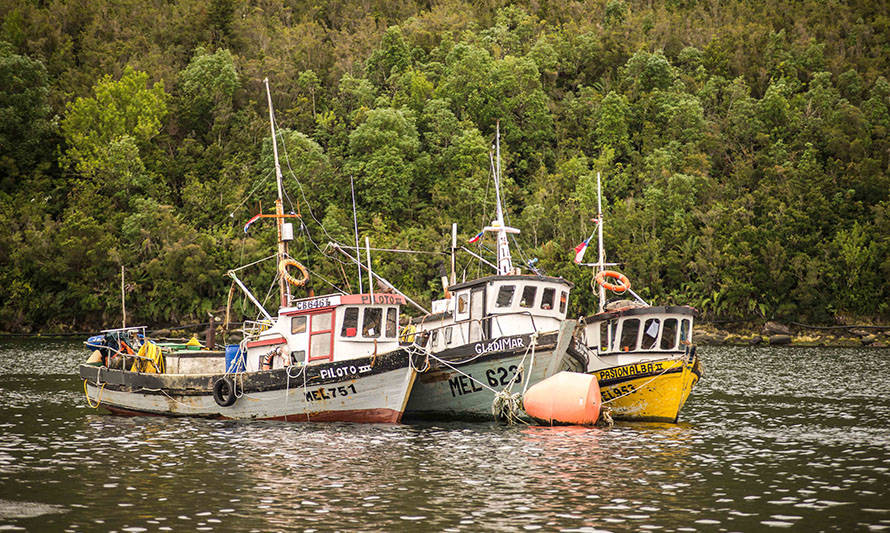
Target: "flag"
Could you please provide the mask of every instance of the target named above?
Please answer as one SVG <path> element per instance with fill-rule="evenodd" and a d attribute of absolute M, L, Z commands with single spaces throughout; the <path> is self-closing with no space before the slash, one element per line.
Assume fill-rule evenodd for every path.
<path fill-rule="evenodd" d="M 469 239 L 468 243 L 474 243 L 480 240 L 484 234 L 484 230 L 483 230 L 470 239 Z"/>
<path fill-rule="evenodd" d="M 261 218 L 261 214 L 257 214 L 248 221 L 244 226 L 244 232 L 247 233 L 248 229 L 248 228 L 252 223 L 260 218 Z"/>
<path fill-rule="evenodd" d="M 590 241 L 593 235 L 589 237 L 581 243 L 574 248 L 575 252 L 574 262 L 577 264 L 581 263 L 582 260 L 587 248 Z"/>

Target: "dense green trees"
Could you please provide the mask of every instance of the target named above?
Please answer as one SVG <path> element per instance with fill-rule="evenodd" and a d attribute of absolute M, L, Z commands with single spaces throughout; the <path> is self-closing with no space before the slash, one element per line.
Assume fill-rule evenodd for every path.
<path fill-rule="evenodd" d="M 271 79 L 287 193 L 285 209 L 299 214 L 292 253 L 311 268 L 314 292 L 355 284 L 355 267 L 325 247 L 328 241 L 352 242 L 351 184 L 355 184 L 359 231 L 379 247 L 405 247 L 433 252 L 420 255 L 375 254 L 375 268 L 420 301 L 437 297 L 452 221 L 464 237 L 473 235 L 494 216 L 488 152 L 499 120 L 508 222 L 524 231 L 513 250 L 518 263 L 537 258 L 536 267 L 576 282 L 573 313 L 592 311 L 591 272 L 571 264 L 571 248 L 594 230 L 597 172 L 602 174 L 607 252 L 649 300 L 693 304 L 709 319 L 886 320 L 890 314 L 890 45 L 890 14 L 882 4 L 763 1 L 709 4 L 604 0 L 509 4 L 495 3 L 326 2 L 310 5 L 276 2 L 23 2 L 0 1 L 0 330 L 93 328 L 120 320 L 119 272 L 127 270 L 130 321 L 157 324 L 200 319 L 224 304 L 229 284 L 224 270 L 263 257 L 275 243 L 270 223 L 256 223 L 246 235 L 241 228 L 249 216 L 272 207 L 275 188 L 263 77 Z M 267 262 L 241 272 L 263 298 L 275 271 Z M 459 276 L 485 273 L 477 261 L 462 257 Z M 236 311 L 253 313 L 241 299 Z"/>

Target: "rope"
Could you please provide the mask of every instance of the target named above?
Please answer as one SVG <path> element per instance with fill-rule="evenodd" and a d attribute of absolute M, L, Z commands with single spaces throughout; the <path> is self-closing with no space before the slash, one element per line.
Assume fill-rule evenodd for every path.
<path fill-rule="evenodd" d="M 95 405 L 93 405 L 90 398 L 88 394 L 87 381 L 88 380 L 84 379 L 84 391 L 88 406 L 97 410 L 101 403 L 101 398 L 106 384 L 104 383 L 101 384 Z M 97 387 L 99 385 L 97 381 Z"/>
<path fill-rule="evenodd" d="M 504 420 L 508 425 L 512 425 L 518 422 L 528 425 L 522 418 L 524 411 L 522 404 L 522 398 L 526 391 L 531 378 L 530 375 L 534 367 L 535 349 L 537 344 L 538 332 L 536 331 L 531 334 L 529 345 L 513 376 L 501 391 L 495 394 L 492 405 L 492 414 L 499 420 Z M 524 373 L 524 385 L 522 393 L 512 393 L 512 388 L 515 383 L 517 378 Z M 532 361 L 528 372 L 526 373 L 524 369 L 525 360 L 531 351 L 532 356 Z"/>

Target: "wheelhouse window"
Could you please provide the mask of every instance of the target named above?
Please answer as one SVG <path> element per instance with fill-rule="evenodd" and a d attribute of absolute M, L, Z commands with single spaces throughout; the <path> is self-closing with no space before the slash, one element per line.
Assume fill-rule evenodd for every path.
<path fill-rule="evenodd" d="M 378 338 L 381 334 L 382 309 L 378 307 L 369 307 L 364 310 L 364 313 L 362 331 L 362 336 L 368 338 Z"/>
<path fill-rule="evenodd" d="M 446 345 L 450 345 L 452 341 L 452 326 L 451 328 L 450 326 L 445 328 L 444 333 L 445 343 Z"/>
<path fill-rule="evenodd" d="M 609 344 L 609 322 L 600 322 L 600 335 L 599 346 L 601 351 L 608 351 L 610 347 Z"/>
<path fill-rule="evenodd" d="M 511 306 L 515 290 L 515 285 L 504 285 L 499 288 L 498 294 L 496 300 L 495 306 L 498 308 L 510 307 Z"/>
<path fill-rule="evenodd" d="M 676 318 L 667 318 L 664 322 L 660 347 L 663 350 L 670 350 L 676 348 L 677 336 L 677 328 L 678 326 Z"/>
<path fill-rule="evenodd" d="M 306 332 L 307 317 L 305 316 L 298 316 L 292 318 L 291 323 L 291 334 L 297 334 Z"/>
<path fill-rule="evenodd" d="M 623 351 L 637 350 L 637 341 L 640 325 L 640 321 L 637 319 L 628 319 L 623 322 L 621 333 L 620 348 Z"/>
<path fill-rule="evenodd" d="M 468 312 L 468 306 L 469 296 L 466 292 L 458 296 L 457 303 L 457 311 L 460 315 Z"/>
<path fill-rule="evenodd" d="M 691 333 L 690 329 L 691 321 L 688 319 L 684 319 L 681 321 L 680 336 L 680 340 L 682 344 L 688 344 L 691 339 Z"/>
<path fill-rule="evenodd" d="M 562 291 L 560 295 L 559 312 L 563 314 L 565 314 L 566 313 L 568 297 L 568 293 L 564 291 Z"/>
<path fill-rule="evenodd" d="M 541 309 L 545 310 L 549 310 L 553 309 L 554 300 L 555 296 L 555 288 L 545 288 L 542 294 L 541 305 Z"/>
<path fill-rule="evenodd" d="M 646 350 L 651 349 L 655 346 L 660 328 L 660 320 L 656 318 L 651 318 L 645 321 L 643 331 L 643 335 L 641 344 L 641 348 Z"/>
<path fill-rule="evenodd" d="M 397 331 L 397 310 L 394 308 L 387 309 L 386 322 L 386 331 L 385 336 L 391 338 L 396 337 Z"/>
<path fill-rule="evenodd" d="M 519 304 L 522 307 L 528 308 L 533 307 L 535 302 L 536 292 L 537 287 L 531 286 L 524 286 Z"/>
<path fill-rule="evenodd" d="M 357 335 L 359 308 L 357 307 L 349 307 L 345 309 L 342 327 L 341 328 L 341 337 L 354 337 Z"/>

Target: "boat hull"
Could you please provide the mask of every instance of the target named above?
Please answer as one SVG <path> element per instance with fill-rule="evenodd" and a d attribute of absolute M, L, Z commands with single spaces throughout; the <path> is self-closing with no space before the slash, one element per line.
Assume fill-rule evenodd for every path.
<path fill-rule="evenodd" d="M 496 392 L 508 388 L 517 371 L 529 372 L 527 384 L 524 375 L 517 376 L 510 390 L 516 393 L 563 370 L 583 371 L 587 363 L 580 352 L 569 351 L 575 321 L 566 321 L 559 331 L 539 335 L 536 341 L 533 359 L 530 347 L 531 335 L 515 335 L 474 343 L 432 354 L 426 371 L 419 374 L 409 399 L 405 414 L 405 419 L 454 419 L 484 421 L 493 421 L 492 406 Z"/>
<path fill-rule="evenodd" d="M 702 375 L 702 364 L 693 349 L 688 353 L 681 353 L 666 357 L 662 354 L 658 356 L 642 357 L 637 361 L 613 366 L 592 372 L 597 378 L 600 388 L 603 406 L 610 408 L 611 417 L 615 420 L 677 423 L 679 414 L 693 389 Z"/>
<path fill-rule="evenodd" d="M 234 403 L 227 407 L 219 405 L 213 395 L 214 384 L 226 374 L 150 374 L 81 365 L 80 372 L 90 404 L 98 403 L 113 413 L 124 415 L 186 416 L 227 419 L 257 419 L 299 422 L 367 422 L 398 423 L 401 419 L 410 392 L 415 380 L 416 372 L 406 351 L 400 350 L 388 354 L 323 364 L 235 374 L 229 374 L 235 385 L 236 397 Z"/>

